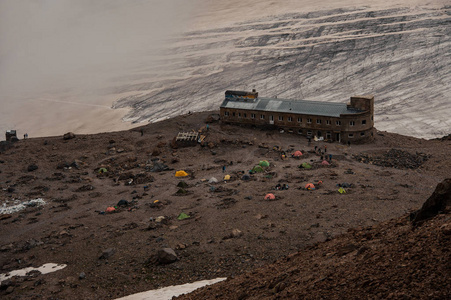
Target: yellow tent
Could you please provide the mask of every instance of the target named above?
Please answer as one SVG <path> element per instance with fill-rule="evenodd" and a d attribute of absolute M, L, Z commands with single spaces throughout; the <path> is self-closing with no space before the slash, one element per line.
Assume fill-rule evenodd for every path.
<path fill-rule="evenodd" d="M 229 181 L 231 177 L 229 176 L 231 175 L 225 175 L 224 180 L 228 181 L 228 179 Z"/>
<path fill-rule="evenodd" d="M 184 177 L 189 175 L 185 172 L 186 171 L 181 170 L 179 171 L 177 171 L 175 175 L 175 177 Z"/>

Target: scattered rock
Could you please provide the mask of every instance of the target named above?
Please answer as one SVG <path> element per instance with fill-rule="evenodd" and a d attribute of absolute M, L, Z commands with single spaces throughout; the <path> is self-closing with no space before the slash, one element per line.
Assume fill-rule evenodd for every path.
<path fill-rule="evenodd" d="M 175 262 L 178 258 L 174 250 L 170 248 L 162 248 L 164 249 L 160 249 L 157 254 L 159 264 L 169 264 Z"/>
<path fill-rule="evenodd" d="M 101 259 L 108 259 L 114 255 L 116 251 L 114 248 L 109 248 L 105 250 L 104 250 L 100 257 L 98 258 Z"/>
<path fill-rule="evenodd" d="M 86 274 L 83 272 L 82 271 L 79 275 L 79 279 L 81 280 L 86 278 Z"/>

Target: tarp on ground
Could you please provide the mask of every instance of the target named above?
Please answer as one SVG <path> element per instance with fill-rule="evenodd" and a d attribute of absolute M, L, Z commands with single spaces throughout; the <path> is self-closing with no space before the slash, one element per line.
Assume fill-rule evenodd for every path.
<path fill-rule="evenodd" d="M 267 160 L 263 160 L 259 162 L 259 166 L 264 167 L 269 167 L 270 164 L 269 163 Z"/>
<path fill-rule="evenodd" d="M 211 177 L 208 182 L 211 183 L 217 183 L 218 181 L 215 177 Z"/>
<path fill-rule="evenodd" d="M 267 200 L 274 200 L 275 199 L 275 195 L 271 193 L 268 193 L 265 197 L 264 199 Z"/>
<path fill-rule="evenodd" d="M 303 155 L 301 151 L 298 150 L 294 152 L 293 155 L 295 157 L 299 157 Z"/>
<path fill-rule="evenodd" d="M 252 172 L 257 173 L 264 172 L 263 168 L 261 166 L 257 165 L 258 166 L 254 166 L 254 169 L 253 167 Z"/>
<path fill-rule="evenodd" d="M 306 162 L 305 162 L 301 164 L 301 168 L 307 169 L 311 169 L 313 167 L 311 165 Z"/>
<path fill-rule="evenodd" d="M 180 170 L 176 172 L 175 177 L 185 177 L 189 175 L 185 172 L 186 171 L 181 170 Z"/>
<path fill-rule="evenodd" d="M 231 179 L 230 175 L 225 175 L 224 178 L 225 181 L 227 181 Z"/>
<path fill-rule="evenodd" d="M 345 189 L 342 187 L 341 186 L 338 190 L 339 193 L 341 194 L 346 193 Z"/>
<path fill-rule="evenodd" d="M 305 188 L 307 189 L 314 190 L 315 188 L 314 184 L 310 183 L 306 184 Z"/>

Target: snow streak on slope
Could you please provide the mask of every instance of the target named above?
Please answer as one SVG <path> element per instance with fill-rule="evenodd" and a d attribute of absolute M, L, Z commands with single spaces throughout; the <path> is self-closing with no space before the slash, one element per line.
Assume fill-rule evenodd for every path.
<path fill-rule="evenodd" d="M 191 111 L 219 109 L 225 89 L 257 89 L 261 96 L 325 101 L 344 102 L 355 94 L 375 94 L 376 126 L 379 130 L 387 130 L 407 135 L 428 138 L 449 134 L 451 107 L 451 63 L 451 9 L 444 7 L 440 9 L 426 8 L 401 8 L 378 10 L 366 8 L 343 9 L 279 15 L 256 19 L 251 18 L 227 27 L 191 32 L 175 40 L 172 49 L 164 54 L 160 65 L 146 66 L 136 72 L 133 83 L 130 77 L 125 80 L 126 84 L 117 88 L 116 93 L 123 96 L 116 102 L 115 107 L 132 107 L 131 111 L 125 119 L 137 122 L 153 121 Z M 153 70 L 159 71 L 157 77 Z"/>

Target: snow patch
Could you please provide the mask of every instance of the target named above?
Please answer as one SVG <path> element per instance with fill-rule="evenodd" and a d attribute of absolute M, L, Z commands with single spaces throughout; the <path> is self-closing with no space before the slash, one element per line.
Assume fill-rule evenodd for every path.
<path fill-rule="evenodd" d="M 45 205 L 47 203 L 41 198 L 37 198 L 14 205 L 10 206 L 7 206 L 7 203 L 4 203 L 0 209 L 0 214 L 11 214 L 22 210 L 26 208 L 27 207 L 32 207 Z"/>
<path fill-rule="evenodd" d="M 168 300 L 172 299 L 172 297 L 181 295 L 187 293 L 189 293 L 199 288 L 219 282 L 228 279 L 226 278 L 215 278 L 217 279 L 197 281 L 193 283 L 189 283 L 181 285 L 164 287 L 156 290 L 152 290 L 135 294 L 120 298 L 115 299 L 117 300 Z"/>
<path fill-rule="evenodd" d="M 0 283 L 6 280 L 15 276 L 26 276 L 26 274 L 32 271 L 38 271 L 43 274 L 45 274 L 57 271 L 62 269 L 66 267 L 68 265 L 63 264 L 47 263 L 38 268 L 30 267 L 12 271 L 7 273 L 0 274 Z"/>

